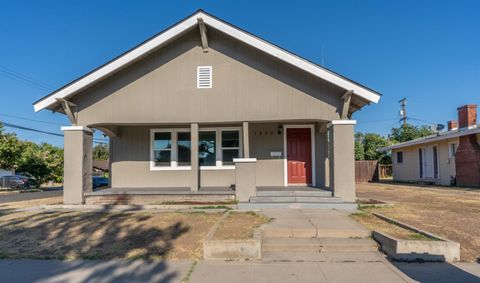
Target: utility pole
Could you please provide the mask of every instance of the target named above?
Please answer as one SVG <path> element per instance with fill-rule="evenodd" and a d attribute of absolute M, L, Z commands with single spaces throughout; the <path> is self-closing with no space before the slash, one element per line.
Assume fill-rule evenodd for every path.
<path fill-rule="evenodd" d="M 405 129 L 407 121 L 406 105 L 407 103 L 406 98 L 404 98 L 400 100 L 399 101 L 401 107 L 400 111 L 401 119 L 400 117 L 400 122 L 403 122 L 403 126 Z"/>

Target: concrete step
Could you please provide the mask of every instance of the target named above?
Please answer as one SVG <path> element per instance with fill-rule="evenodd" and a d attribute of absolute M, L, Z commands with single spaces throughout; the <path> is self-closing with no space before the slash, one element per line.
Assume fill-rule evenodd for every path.
<path fill-rule="evenodd" d="M 368 252 L 262 252 L 262 261 L 267 262 L 325 262 L 334 263 L 357 262 L 381 262 L 386 260 L 384 255 L 377 251 L 370 251 Z"/>
<path fill-rule="evenodd" d="M 261 202 L 242 202 L 237 205 L 238 209 L 245 210 L 270 209 L 284 208 L 305 209 L 333 209 L 349 211 L 356 211 L 358 206 L 356 203 L 330 203 L 326 202 L 322 203 L 316 202 L 312 203 L 302 202 L 287 202 L 283 203 Z"/>
<path fill-rule="evenodd" d="M 270 190 L 272 191 L 257 190 L 257 196 L 261 197 L 264 196 L 266 197 L 271 196 L 279 196 L 279 197 L 283 196 L 288 197 L 288 196 L 293 197 L 300 197 L 304 196 L 308 197 L 311 196 L 326 197 L 330 197 L 332 196 L 332 192 L 325 190 L 316 189 L 316 190 L 303 191 L 299 190 L 300 191 L 284 190 Z"/>
<path fill-rule="evenodd" d="M 264 238 L 262 242 L 262 252 L 320 252 L 363 252 L 376 251 L 378 250 L 378 246 L 376 242 L 369 238 L 358 238 L 360 239 L 352 238 Z"/>
<path fill-rule="evenodd" d="M 250 198 L 250 202 L 255 203 L 286 203 L 290 202 L 309 203 L 342 203 L 342 199 L 337 197 L 313 196 L 258 196 Z"/>

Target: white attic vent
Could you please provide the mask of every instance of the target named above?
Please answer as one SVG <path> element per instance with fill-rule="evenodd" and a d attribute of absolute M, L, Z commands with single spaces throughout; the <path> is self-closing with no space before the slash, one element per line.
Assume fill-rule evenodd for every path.
<path fill-rule="evenodd" d="M 198 66 L 197 69 L 197 88 L 212 88 L 212 66 Z"/>

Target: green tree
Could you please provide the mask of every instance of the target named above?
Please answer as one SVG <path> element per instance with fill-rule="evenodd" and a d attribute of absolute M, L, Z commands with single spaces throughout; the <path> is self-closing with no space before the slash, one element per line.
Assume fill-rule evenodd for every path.
<path fill-rule="evenodd" d="M 96 160 L 108 160 L 109 158 L 109 146 L 106 144 L 100 143 L 102 144 L 96 144 L 93 148 L 93 159 Z"/>
<path fill-rule="evenodd" d="M 359 132 L 355 134 L 355 160 L 377 160 L 383 164 L 391 164 L 391 158 L 389 153 L 385 152 L 378 151 L 379 148 L 387 146 L 389 144 L 388 140 L 380 135 L 373 133 L 363 133 Z"/>
<path fill-rule="evenodd" d="M 390 145 L 386 138 L 374 133 L 366 133 L 363 140 L 364 154 L 365 160 L 379 160 L 380 163 L 385 164 L 391 164 L 391 158 L 388 153 L 383 151 L 379 151 L 379 147 L 380 148 Z"/>
<path fill-rule="evenodd" d="M 7 170 L 15 170 L 18 168 L 21 155 L 23 150 L 23 146 L 22 142 L 18 139 L 14 133 L 5 133 L 4 129 L 2 124 L 0 122 L 0 168 Z"/>
<path fill-rule="evenodd" d="M 398 128 L 393 128 L 391 129 L 390 140 L 395 143 L 399 143 L 404 142 L 423 137 L 434 134 L 433 130 L 430 127 L 426 126 L 416 126 L 411 124 L 407 124 L 404 126 L 402 126 Z"/>
<path fill-rule="evenodd" d="M 32 142 L 23 142 L 24 146 L 24 149 L 22 153 L 17 171 L 22 173 L 26 173 L 34 177 L 41 184 L 51 180 L 57 182 L 61 182 L 63 177 L 63 149 L 46 143 L 43 143 L 39 145 Z"/>
<path fill-rule="evenodd" d="M 359 132 L 355 134 L 355 160 L 365 160 L 364 149 L 363 140 L 364 136 L 363 133 Z"/>

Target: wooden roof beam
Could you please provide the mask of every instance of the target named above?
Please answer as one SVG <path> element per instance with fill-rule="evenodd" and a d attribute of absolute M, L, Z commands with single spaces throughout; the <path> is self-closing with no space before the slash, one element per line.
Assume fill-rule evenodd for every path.
<path fill-rule="evenodd" d="M 198 23 L 200 32 L 200 36 L 203 50 L 205 53 L 209 51 L 208 42 L 207 31 L 206 26 L 202 18 L 199 18 L 197 19 Z"/>
<path fill-rule="evenodd" d="M 349 90 L 342 96 L 343 104 L 341 114 L 341 120 L 348 119 L 349 110 L 352 96 L 353 94 L 353 90 Z"/>

